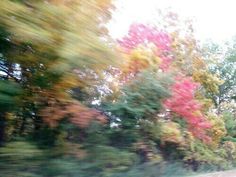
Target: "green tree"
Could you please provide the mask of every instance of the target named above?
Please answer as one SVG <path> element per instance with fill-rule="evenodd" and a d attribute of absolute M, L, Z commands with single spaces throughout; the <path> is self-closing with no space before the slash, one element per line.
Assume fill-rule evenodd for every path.
<path fill-rule="evenodd" d="M 233 40 L 224 45 L 223 47 L 213 43 L 206 44 L 203 48 L 205 52 L 204 53 L 206 60 L 209 64 L 209 70 L 214 74 L 218 76 L 223 82 L 219 85 L 217 93 L 214 93 L 208 92 L 209 95 L 212 99 L 215 105 L 219 112 L 222 112 L 223 107 L 220 106 L 225 103 L 229 103 L 235 99 L 236 91 L 236 71 L 235 64 L 236 60 L 235 53 L 235 41 Z"/>

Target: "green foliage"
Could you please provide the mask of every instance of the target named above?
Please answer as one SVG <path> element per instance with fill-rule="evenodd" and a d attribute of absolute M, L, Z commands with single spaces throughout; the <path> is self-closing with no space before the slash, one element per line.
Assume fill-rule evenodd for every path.
<path fill-rule="evenodd" d="M 206 56 L 205 59 L 208 63 L 208 65 L 210 72 L 216 75 L 223 81 L 218 87 L 219 92 L 216 94 L 208 94 L 212 99 L 215 105 L 218 109 L 218 111 L 222 111 L 221 112 L 225 111 L 224 108 L 221 108 L 221 104 L 227 102 L 225 103 L 230 103 L 235 95 L 236 80 L 235 55 L 235 39 L 233 39 L 222 46 L 213 43 L 207 44 L 205 46 L 205 50 L 204 55 Z"/>
<path fill-rule="evenodd" d="M 229 112 L 225 112 L 223 115 L 224 120 L 225 122 L 225 126 L 227 131 L 227 135 L 231 137 L 236 138 L 236 118 L 233 114 Z"/>
<path fill-rule="evenodd" d="M 209 46 L 205 55 L 199 50 L 189 25 L 187 31 L 174 30 L 175 34 L 159 34 L 156 28 L 145 29 L 145 25 L 138 25 L 131 34 L 131 38 L 123 38 L 124 45 L 128 48 L 133 45 L 138 48 L 124 54 L 114 48 L 105 33 L 104 24 L 110 19 L 112 6 L 110 0 L 0 0 L 0 157 L 0 167 L 1 175 L 5 177 L 19 176 L 26 177 L 89 177 L 118 177 L 125 176 L 129 177 L 178 176 L 188 175 L 190 170 L 196 171 L 210 169 L 225 169 L 236 166 L 236 121 L 234 108 L 229 105 L 235 97 L 235 42 L 229 45 L 223 59 L 218 59 L 216 53 L 220 50 L 217 45 Z M 192 129 L 198 127 L 196 133 L 206 132 L 212 141 L 204 142 L 196 139 L 188 128 L 189 121 Z M 208 114 L 213 111 L 214 107 L 206 103 L 211 98 L 220 114 L 220 109 L 227 110 L 224 114 L 215 116 Z M 144 47 L 136 46 L 137 42 L 145 43 L 147 39 L 156 45 L 155 49 L 149 44 Z M 193 78 L 181 85 L 174 84 L 186 77 Z M 168 108 L 165 102 L 172 95 L 174 99 L 169 99 L 172 109 Z M 205 118 L 211 122 L 211 127 L 205 130 L 209 125 L 204 123 Z M 116 65 L 124 59 L 124 68 Z M 191 116 L 188 122 L 182 118 Z M 228 103 L 226 107 L 222 108 L 224 102 Z M 139 40 L 134 34 L 141 35 Z M 211 56 L 217 61 L 212 63 Z M 218 78 L 225 80 L 222 84 Z M 190 99 L 195 101 L 186 102 Z M 145 33 L 149 31 L 150 35 Z"/>
<path fill-rule="evenodd" d="M 138 162 L 138 159 L 135 153 L 129 152 L 124 150 L 118 149 L 112 147 L 106 146 L 98 146 L 94 148 L 93 147 L 90 151 L 90 155 L 88 157 L 88 162 L 93 164 L 93 171 L 95 171 L 97 170 L 102 172 L 104 176 L 108 176 L 115 172 L 123 171 L 128 169 L 133 165 Z"/>
<path fill-rule="evenodd" d="M 184 159 L 187 162 L 194 162 L 197 164 L 198 168 L 207 168 L 210 166 L 214 167 L 215 169 L 219 168 L 226 169 L 224 168 L 229 168 L 230 166 L 226 159 L 218 153 L 217 154 L 217 150 L 214 150 L 212 149 L 208 146 L 198 141 L 195 141 L 192 145 L 191 150 L 187 151 L 186 152 Z M 223 154 L 224 156 L 224 153 Z"/>
<path fill-rule="evenodd" d="M 0 165 L 1 175 L 8 177 L 16 175 L 16 174 L 21 175 L 26 177 L 31 175 L 36 177 L 37 171 L 42 159 L 43 155 L 43 151 L 38 149 L 36 146 L 30 143 L 21 141 L 16 141 L 18 142 L 13 142 L 8 144 L 4 147 L 0 148 Z M 10 168 L 12 170 L 7 170 Z"/>
<path fill-rule="evenodd" d="M 158 165 L 153 165 L 148 163 L 137 166 L 135 166 L 128 171 L 123 173 L 115 174 L 114 177 L 124 177 L 122 176 L 131 177 L 144 177 L 142 176 L 149 177 L 180 177 L 189 176 L 194 174 L 193 172 L 183 167 L 185 166 L 180 162 L 174 162 L 166 163 L 164 162 Z"/>
<path fill-rule="evenodd" d="M 124 121 L 128 119 L 134 123 L 137 122 L 133 119 L 139 120 L 138 119 L 146 118 L 150 120 L 155 113 L 159 113 L 162 107 L 162 100 L 170 95 L 168 88 L 170 84 L 170 79 L 166 76 L 158 73 L 154 73 L 146 71 L 146 72 L 141 73 L 132 81 L 128 85 L 123 88 L 122 93 L 116 102 L 112 104 L 108 105 L 108 111 L 110 111 L 117 116 L 118 116 Z"/>
<path fill-rule="evenodd" d="M 21 92 L 21 90 L 19 86 L 19 85 L 13 82 L 4 80 L 0 80 L 0 110 L 2 111 L 6 111 L 10 109 L 11 110 L 14 105 L 15 107 L 18 101 L 19 103 L 19 100 L 17 100 L 17 95 L 18 97 Z"/>

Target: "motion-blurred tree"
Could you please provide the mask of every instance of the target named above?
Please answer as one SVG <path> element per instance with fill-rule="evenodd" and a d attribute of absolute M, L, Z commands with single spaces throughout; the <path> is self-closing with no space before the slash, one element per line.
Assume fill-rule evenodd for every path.
<path fill-rule="evenodd" d="M 86 69 L 90 69 L 98 73 L 114 62 L 114 56 L 106 44 L 101 42 L 101 37 L 104 36 L 104 24 L 110 17 L 112 6 L 109 0 L 99 1 L 78 1 L 74 0 L 70 1 L 59 0 L 37 1 L 28 1 L 16 2 L 5 0 L 0 2 L 1 19 L 0 23 L 7 36 L 4 41 L 10 43 L 11 46 L 15 46 L 16 50 L 12 50 L 8 55 L 1 57 L 3 68 L 9 63 L 13 65 L 10 72 L 5 75 L 16 79 L 16 82 L 19 83 L 23 90 L 21 97 L 22 102 L 21 111 L 18 116 L 22 117 L 21 125 L 23 133 L 29 117 L 33 120 L 35 131 L 39 131 L 45 116 L 45 120 L 50 125 L 55 121 L 66 117 L 65 115 L 70 113 L 73 103 L 75 103 L 71 98 L 70 90 L 75 87 L 89 85 L 90 80 L 87 80 L 78 76 L 75 70 L 79 70 L 81 74 L 86 74 Z M 40 112 L 45 108 L 48 109 L 59 109 L 51 112 L 51 115 Z M 67 104 L 71 106 L 70 109 L 65 109 L 68 113 L 59 113 L 63 106 L 67 106 Z M 51 121 L 47 118 L 51 116 Z M 89 118 L 85 116 L 84 119 Z"/>

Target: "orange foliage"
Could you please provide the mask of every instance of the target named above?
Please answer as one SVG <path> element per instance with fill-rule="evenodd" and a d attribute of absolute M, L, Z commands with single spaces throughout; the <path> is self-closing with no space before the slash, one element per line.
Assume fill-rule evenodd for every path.
<path fill-rule="evenodd" d="M 69 121 L 74 124 L 82 128 L 85 128 L 89 126 L 92 121 L 96 121 L 100 123 L 106 123 L 106 117 L 100 114 L 97 110 L 86 107 L 76 101 L 72 102 L 69 102 L 65 104 L 54 103 L 53 105 L 47 107 L 41 111 L 41 117 L 42 115 L 44 121 L 52 127 L 56 127 L 58 124 L 58 122 L 64 118 L 68 118 Z"/>

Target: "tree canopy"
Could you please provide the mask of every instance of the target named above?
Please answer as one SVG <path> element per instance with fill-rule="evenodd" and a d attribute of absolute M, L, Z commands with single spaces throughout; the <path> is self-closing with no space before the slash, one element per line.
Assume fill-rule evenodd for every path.
<path fill-rule="evenodd" d="M 176 175 L 183 176 L 205 168 L 215 170 L 232 168 L 236 164 L 235 103 L 236 74 L 235 61 L 235 41 L 233 40 L 223 46 L 211 42 L 201 46 L 196 39 L 191 21 L 182 22 L 175 13 L 162 14 L 162 19 L 165 25 L 143 24 L 136 23 L 131 25 L 126 35 L 117 40 L 113 40 L 107 33 L 106 24 L 112 16 L 113 3 L 109 0 L 1 0 L 0 5 L 0 168 L 2 176 L 57 176 L 106 177 L 129 176 L 170 176 L 174 169 Z"/>

